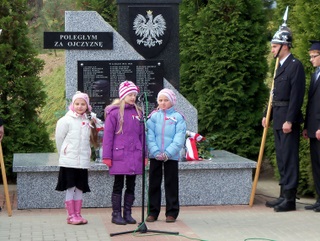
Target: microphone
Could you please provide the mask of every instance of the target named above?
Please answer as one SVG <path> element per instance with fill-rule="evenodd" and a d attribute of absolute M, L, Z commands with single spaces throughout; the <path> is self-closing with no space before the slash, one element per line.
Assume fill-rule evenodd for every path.
<path fill-rule="evenodd" d="M 138 102 L 144 102 L 145 100 L 144 93 L 142 93 L 138 96 L 137 100 L 138 98 Z"/>

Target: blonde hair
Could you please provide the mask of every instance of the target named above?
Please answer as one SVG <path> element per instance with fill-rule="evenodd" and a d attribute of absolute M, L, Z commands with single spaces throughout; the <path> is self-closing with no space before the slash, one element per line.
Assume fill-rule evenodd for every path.
<path fill-rule="evenodd" d="M 118 123 L 119 121 L 119 130 L 115 133 L 118 134 L 122 133 L 123 130 L 122 129 L 124 121 L 123 116 L 124 118 L 124 114 L 125 104 L 126 104 L 124 99 L 120 100 L 119 98 L 115 99 L 114 99 L 112 103 L 105 108 L 107 108 L 111 106 L 119 106 Z M 140 119 L 142 116 L 142 111 L 140 107 L 135 103 L 134 104 L 135 108 L 137 113 Z M 105 120 L 107 116 L 107 115 L 105 112 Z"/>
<path fill-rule="evenodd" d="M 90 125 L 93 127 L 89 129 L 91 130 L 90 133 L 90 143 L 96 148 L 100 147 L 99 146 L 98 136 L 98 132 L 96 126 L 96 124 L 93 118 L 91 118 L 91 112 L 88 111 L 86 112 L 89 120 L 90 120 Z"/>

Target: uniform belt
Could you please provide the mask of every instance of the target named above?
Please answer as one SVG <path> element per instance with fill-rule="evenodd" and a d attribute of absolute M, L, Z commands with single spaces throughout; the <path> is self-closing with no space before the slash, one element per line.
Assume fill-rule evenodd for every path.
<path fill-rule="evenodd" d="M 288 106 L 289 105 L 289 101 L 272 101 L 272 106 Z"/>

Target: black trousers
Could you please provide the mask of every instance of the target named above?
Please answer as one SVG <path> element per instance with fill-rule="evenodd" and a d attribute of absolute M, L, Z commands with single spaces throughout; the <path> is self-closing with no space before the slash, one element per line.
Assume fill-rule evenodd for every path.
<path fill-rule="evenodd" d="M 165 162 L 154 159 L 150 159 L 149 178 L 149 194 L 148 192 L 149 200 L 149 210 L 148 214 L 157 218 L 160 212 L 161 208 L 161 189 L 162 177 L 164 174 L 164 183 L 166 206 L 166 216 L 172 216 L 177 219 L 179 212 L 179 188 L 178 165 L 178 161 L 170 160 Z"/>
<path fill-rule="evenodd" d="M 299 152 L 300 130 L 300 125 L 293 124 L 291 133 L 284 134 L 282 130 L 274 130 L 275 145 L 276 153 L 277 164 L 280 176 L 279 184 L 283 187 L 283 190 L 297 189 L 298 185 L 299 173 Z"/>
<path fill-rule="evenodd" d="M 134 195 L 135 191 L 135 185 L 136 175 L 115 175 L 114 178 L 113 193 L 122 195 L 122 191 L 124 187 L 124 180 L 126 180 L 126 188 L 125 193 L 129 194 Z"/>
<path fill-rule="evenodd" d="M 319 141 L 315 138 L 310 138 L 310 150 L 312 169 L 313 179 L 314 181 L 316 192 L 318 200 L 320 200 L 320 141 Z"/>

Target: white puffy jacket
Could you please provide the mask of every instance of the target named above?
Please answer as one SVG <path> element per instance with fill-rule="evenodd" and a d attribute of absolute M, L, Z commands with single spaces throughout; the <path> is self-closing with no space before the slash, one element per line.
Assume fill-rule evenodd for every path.
<path fill-rule="evenodd" d="M 79 116 L 74 111 L 69 110 L 64 117 L 60 118 L 57 123 L 56 128 L 55 134 L 56 144 L 59 156 L 59 166 L 75 168 L 82 168 L 86 169 L 90 168 L 90 159 L 91 153 L 90 140 L 90 136 L 91 128 L 89 124 L 89 120 L 86 114 Z"/>

